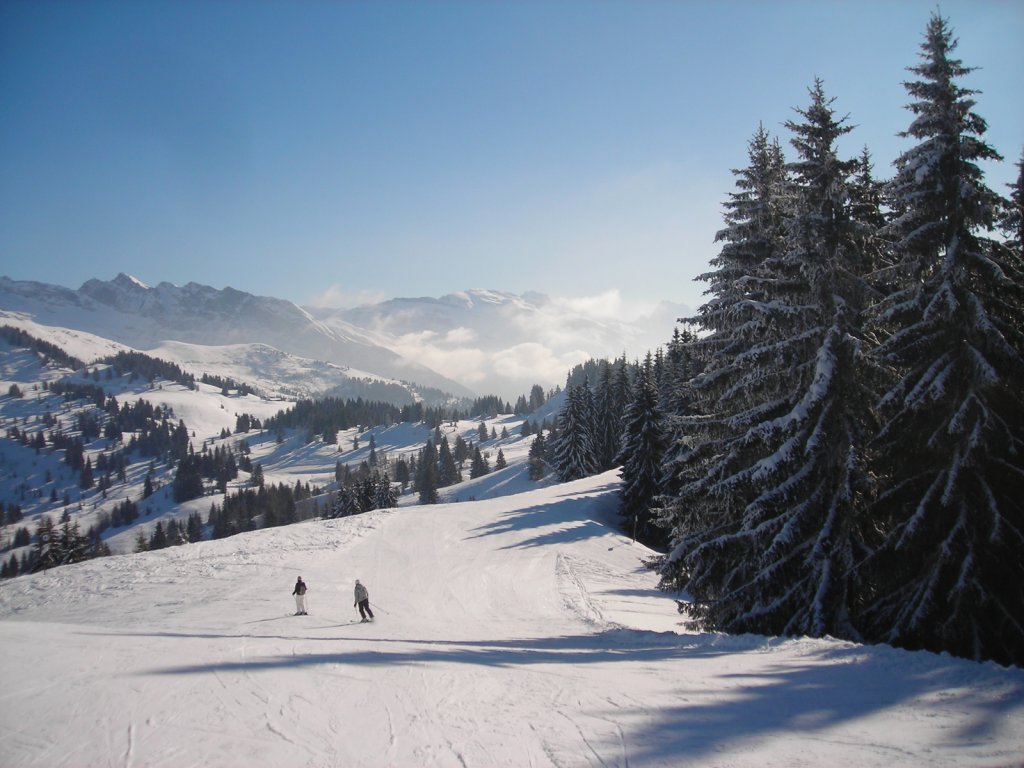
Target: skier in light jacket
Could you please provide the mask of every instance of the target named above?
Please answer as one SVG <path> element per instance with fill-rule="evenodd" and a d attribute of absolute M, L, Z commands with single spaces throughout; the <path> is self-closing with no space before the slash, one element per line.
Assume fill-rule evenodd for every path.
<path fill-rule="evenodd" d="M 355 600 L 354 607 L 358 606 L 362 622 L 373 621 L 374 615 L 370 608 L 368 591 L 364 585 L 357 579 L 355 582 L 354 593 Z"/>
<path fill-rule="evenodd" d="M 305 604 L 305 594 L 307 590 L 307 586 L 303 581 L 301 575 L 297 579 L 292 595 L 295 597 L 296 607 L 296 611 L 295 615 L 307 615 Z"/>

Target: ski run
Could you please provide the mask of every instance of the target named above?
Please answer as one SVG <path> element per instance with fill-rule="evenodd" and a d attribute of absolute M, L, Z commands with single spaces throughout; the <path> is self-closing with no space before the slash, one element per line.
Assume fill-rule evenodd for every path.
<path fill-rule="evenodd" d="M 631 766 L 1018 766 L 1024 757 L 1024 670 L 936 655 L 829 640 L 686 633 L 672 596 L 661 592 L 645 561 L 654 554 L 615 530 L 618 480 L 615 472 L 498 498 L 376 511 L 349 518 L 313 521 L 152 552 L 114 556 L 10 580 L 0 587 L 0 634 L 3 688 L 0 709 L 0 766 L 463 766 Z M 361 624 L 352 600 L 355 578 L 367 585 L 377 621 Z M 291 588 L 300 574 L 308 585 L 307 616 L 295 616 Z"/>

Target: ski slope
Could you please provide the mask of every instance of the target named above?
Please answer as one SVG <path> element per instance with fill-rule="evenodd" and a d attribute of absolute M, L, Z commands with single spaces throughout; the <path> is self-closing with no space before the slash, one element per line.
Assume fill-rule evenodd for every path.
<path fill-rule="evenodd" d="M 607 526 L 615 510 L 616 475 L 612 473 L 501 498 L 371 512 L 354 518 L 311 522 L 153 552 L 104 558 L 0 584 L 0 766 L 65 766 L 604 766 L 996 766 L 1020 764 L 1024 753 L 1024 671 L 940 656 L 836 641 L 685 634 L 672 598 L 655 590 L 656 576 L 642 565 L 651 553 Z M 354 578 L 368 585 L 378 621 L 361 625 L 351 602 Z M 309 584 L 308 616 L 295 617 L 291 589 L 298 574 Z"/>

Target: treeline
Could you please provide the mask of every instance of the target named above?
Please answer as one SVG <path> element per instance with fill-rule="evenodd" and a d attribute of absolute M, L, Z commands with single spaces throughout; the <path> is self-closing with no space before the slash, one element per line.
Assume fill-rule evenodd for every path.
<path fill-rule="evenodd" d="M 4 324 L 0 329 L 0 336 L 13 346 L 25 348 L 37 353 L 44 361 L 58 366 L 77 370 L 85 368 L 86 364 L 81 360 L 69 354 L 60 347 L 35 337 L 23 330 Z"/>
<path fill-rule="evenodd" d="M 226 396 L 233 390 L 240 396 L 254 395 L 258 394 L 255 389 L 245 383 L 239 382 L 229 377 L 222 377 L 205 373 L 201 377 L 200 381 L 205 384 L 219 388 L 222 394 Z"/>
<path fill-rule="evenodd" d="M 184 524 L 173 518 L 167 521 L 166 527 L 163 522 L 158 520 L 148 538 L 141 529 L 136 536 L 135 552 L 151 551 L 204 540 L 201 515 L 197 512 L 192 512 Z"/>
<path fill-rule="evenodd" d="M 385 402 L 329 398 L 301 400 L 287 410 L 281 410 L 274 416 L 263 421 L 263 429 L 280 432 L 286 429 L 295 429 L 304 431 L 310 439 L 319 434 L 325 443 L 337 443 L 337 432 L 359 426 L 365 427 L 392 424 L 402 420 L 404 410 Z"/>
<path fill-rule="evenodd" d="M 9 578 L 22 574 L 31 573 L 67 564 L 110 555 L 109 549 L 101 539 L 98 530 L 92 526 L 87 533 L 82 534 L 77 521 L 72 522 L 66 511 L 59 528 L 48 515 L 42 515 L 38 522 L 35 535 L 30 542 L 22 541 L 21 545 L 32 543 L 32 548 L 22 554 L 20 559 L 13 553 L 0 567 L 0 577 Z"/>
<path fill-rule="evenodd" d="M 212 481 L 216 493 L 226 493 L 228 482 L 237 479 L 240 468 L 248 472 L 253 470 L 247 455 L 243 454 L 239 462 L 230 446 L 217 447 L 211 450 L 205 447 L 198 455 L 191 449 L 178 461 L 172 488 L 174 502 L 180 503 L 206 495 L 205 481 Z"/>
<path fill-rule="evenodd" d="M 311 489 L 308 485 L 297 482 L 293 488 L 284 484 L 272 485 L 261 485 L 255 488 L 243 489 L 225 498 L 222 505 L 212 504 L 207 521 L 211 538 L 218 539 L 253 530 L 291 524 L 300 520 L 297 510 L 297 503 L 321 493 L 320 489 Z"/>
<path fill-rule="evenodd" d="M 286 429 L 302 430 L 310 440 L 319 434 L 325 443 L 336 443 L 338 432 L 356 427 L 389 426 L 396 423 L 426 423 L 428 427 L 435 428 L 447 422 L 513 412 L 513 406 L 499 397 L 491 395 L 476 398 L 463 409 L 453 405 L 431 406 L 418 402 L 399 407 L 387 402 L 329 397 L 301 400 L 287 410 L 282 410 L 262 423 L 263 429 L 281 434 Z M 519 398 L 516 413 L 532 411 L 544 404 L 546 395 L 540 385 L 535 385 L 528 402 L 524 396 Z M 249 425 L 260 423 L 253 417 L 242 413 L 237 431 L 248 431 Z"/>
<path fill-rule="evenodd" d="M 668 385 L 659 387 L 652 360 L 635 379 L 620 450 L 624 494 L 637 483 L 651 487 L 644 517 L 665 531 L 670 553 L 659 563 L 665 588 L 689 593 L 688 615 L 698 630 L 839 637 L 1024 665 L 1024 396 L 1018 382 L 1024 379 L 1024 160 L 1008 200 L 986 186 L 980 162 L 1002 159 L 983 139 L 986 122 L 974 112 L 975 92 L 957 83 L 972 70 L 951 56 L 957 45 L 947 20 L 934 14 L 907 86 L 913 118 L 904 135 L 915 143 L 896 160 L 893 178 L 875 179 L 869 152 L 843 159 L 835 143 L 853 128 L 836 114 L 820 80 L 809 89 L 810 103 L 786 124 L 795 157 L 787 159 L 778 140 L 759 127 L 748 145 L 749 166 L 738 170 L 718 240 L 722 247 L 704 276 L 710 298 L 688 322 L 698 333 L 682 340 Z M 586 439 L 589 387 L 572 389 L 561 417 L 561 457 L 571 469 L 593 470 Z M 592 431 L 604 409 L 592 407 Z"/>
<path fill-rule="evenodd" d="M 134 351 L 122 351 L 114 355 L 103 358 L 101 362 L 109 365 L 114 376 L 128 375 L 133 378 L 140 377 L 152 382 L 158 379 L 163 379 L 176 382 L 192 390 L 196 389 L 195 377 L 183 370 L 176 364 Z"/>

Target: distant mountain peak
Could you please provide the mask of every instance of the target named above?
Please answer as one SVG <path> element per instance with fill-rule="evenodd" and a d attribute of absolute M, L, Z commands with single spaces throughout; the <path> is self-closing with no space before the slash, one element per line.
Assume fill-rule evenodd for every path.
<path fill-rule="evenodd" d="M 364 330 L 339 321 L 328 326 L 314 319 L 307 311 L 288 300 L 258 296 L 232 288 L 217 289 L 192 281 L 181 287 L 165 281 L 153 288 L 123 271 L 111 280 L 89 279 L 76 291 L 41 284 L 17 282 L 4 278 L 0 283 L 0 310 L 20 311 L 47 325 L 85 331 L 139 350 L 149 350 L 171 341 L 212 347 L 262 343 L 300 358 L 323 361 L 388 380 L 409 381 L 459 396 L 473 395 L 472 390 L 440 373 L 375 342 Z"/>
<path fill-rule="evenodd" d="M 145 290 L 148 290 L 150 286 L 139 279 L 129 274 L 122 272 L 120 272 L 114 280 L 115 283 L 122 284 L 129 284 Z"/>

